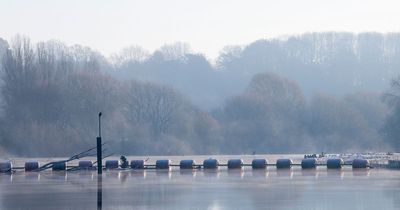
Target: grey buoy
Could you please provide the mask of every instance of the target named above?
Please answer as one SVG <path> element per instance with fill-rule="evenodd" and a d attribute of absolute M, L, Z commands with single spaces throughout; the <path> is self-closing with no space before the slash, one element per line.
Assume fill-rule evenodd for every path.
<path fill-rule="evenodd" d="M 327 163 L 327 168 L 330 169 L 341 169 L 343 164 L 344 164 L 344 163 L 343 159 L 328 159 L 326 165 Z"/>
<path fill-rule="evenodd" d="M 130 167 L 133 169 L 144 169 L 144 160 L 132 160 L 130 163 Z"/>
<path fill-rule="evenodd" d="M 62 161 L 58 162 L 53 163 L 52 168 L 53 171 L 62 171 L 66 170 L 66 162 Z"/>
<path fill-rule="evenodd" d="M 37 170 L 40 166 L 39 162 L 35 161 L 29 161 L 25 162 L 25 171 L 32 171 Z"/>
<path fill-rule="evenodd" d="M 370 167 L 369 161 L 365 159 L 354 159 L 352 163 L 353 170 L 354 169 L 365 169 L 369 167 Z"/>
<path fill-rule="evenodd" d="M 305 158 L 307 159 L 303 159 L 301 163 L 302 170 L 303 169 L 314 169 L 316 168 L 316 164 L 317 162 L 315 158 Z"/>
<path fill-rule="evenodd" d="M 119 160 L 106 160 L 105 164 L 105 168 L 108 170 L 114 169 L 118 169 L 119 167 Z"/>
<path fill-rule="evenodd" d="M 93 162 L 89 160 L 80 160 L 78 164 L 79 168 L 82 169 L 91 169 L 93 166 Z"/>
<path fill-rule="evenodd" d="M 0 173 L 7 173 L 12 171 L 12 165 L 11 161 L 3 161 L 5 162 L 0 162 Z"/>
<path fill-rule="evenodd" d="M 230 159 L 229 161 L 228 159 L 227 165 L 228 169 L 242 169 L 243 164 L 243 160 L 241 159 Z"/>
<path fill-rule="evenodd" d="M 168 170 L 170 169 L 171 161 L 169 160 L 157 160 L 156 163 L 156 169 L 168 169 Z"/>
<path fill-rule="evenodd" d="M 293 161 L 290 159 L 278 159 L 276 162 L 276 168 L 279 169 L 288 169 L 292 167 Z"/>
<path fill-rule="evenodd" d="M 265 159 L 253 159 L 252 162 L 252 168 L 255 169 L 265 169 L 267 165 L 267 160 Z"/>
<path fill-rule="evenodd" d="M 181 160 L 180 163 L 180 169 L 193 169 L 195 168 L 195 164 L 196 164 L 194 160 Z"/>
<path fill-rule="evenodd" d="M 219 165 L 219 161 L 216 159 L 207 159 L 203 161 L 203 168 L 206 169 L 218 169 Z"/>

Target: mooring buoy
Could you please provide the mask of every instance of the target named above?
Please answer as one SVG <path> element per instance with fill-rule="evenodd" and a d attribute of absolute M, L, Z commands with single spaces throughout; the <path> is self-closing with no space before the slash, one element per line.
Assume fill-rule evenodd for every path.
<path fill-rule="evenodd" d="M 265 169 L 267 165 L 267 160 L 265 159 L 253 159 L 252 162 L 252 168 L 255 169 Z"/>

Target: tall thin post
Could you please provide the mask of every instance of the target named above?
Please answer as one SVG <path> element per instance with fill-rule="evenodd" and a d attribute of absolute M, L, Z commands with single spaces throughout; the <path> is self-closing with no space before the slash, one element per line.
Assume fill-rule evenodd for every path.
<path fill-rule="evenodd" d="M 100 112 L 98 116 L 99 124 L 99 136 L 97 138 L 97 164 L 98 174 L 102 174 L 102 151 L 101 134 L 101 119 L 102 113 Z"/>

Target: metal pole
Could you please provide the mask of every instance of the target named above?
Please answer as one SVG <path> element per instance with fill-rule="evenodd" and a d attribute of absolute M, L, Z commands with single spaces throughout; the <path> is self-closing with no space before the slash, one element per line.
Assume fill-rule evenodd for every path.
<path fill-rule="evenodd" d="M 97 138 L 97 166 L 99 176 L 101 173 L 102 175 L 102 151 L 101 134 L 101 119 L 102 113 L 100 112 L 98 116 L 99 120 L 99 136 Z"/>
<path fill-rule="evenodd" d="M 98 119 L 99 125 L 99 133 L 98 137 L 102 138 L 101 137 L 101 120 L 102 112 L 99 112 L 98 116 L 99 120 Z"/>

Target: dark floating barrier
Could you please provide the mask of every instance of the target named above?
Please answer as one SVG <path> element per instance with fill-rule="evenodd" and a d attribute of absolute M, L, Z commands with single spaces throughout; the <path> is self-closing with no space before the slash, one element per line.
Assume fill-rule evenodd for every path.
<path fill-rule="evenodd" d="M 216 159 L 207 159 L 203 161 L 203 168 L 206 169 L 218 169 L 219 165 L 219 161 Z"/>
<path fill-rule="evenodd" d="M 327 169 L 341 169 L 343 164 L 344 164 L 344 163 L 343 159 L 328 159 L 326 163 L 327 167 Z"/>
<path fill-rule="evenodd" d="M 39 162 L 35 161 L 27 161 L 29 162 L 25 162 L 25 171 L 32 171 L 37 170 L 40 166 Z"/>
<path fill-rule="evenodd" d="M 292 167 L 293 161 L 290 159 L 278 159 L 276 162 L 276 168 L 279 169 L 288 169 Z"/>
<path fill-rule="evenodd" d="M 340 169 L 344 166 L 352 166 L 353 170 L 359 168 L 364 169 L 372 167 L 368 159 L 356 159 L 346 162 L 339 158 L 328 159 L 325 164 L 318 164 L 316 158 L 306 158 L 301 161 L 301 163 L 293 163 L 292 159 L 286 159 L 284 158 L 276 160 L 276 164 L 268 164 L 268 160 L 260 158 L 258 159 L 253 159 L 251 163 L 244 163 L 242 159 L 229 159 L 226 164 L 222 164 L 216 159 L 211 158 L 203 160 L 203 164 L 198 164 L 192 159 L 181 160 L 179 164 L 172 164 L 171 160 L 165 159 L 156 161 L 155 165 L 151 164 L 145 164 L 147 160 L 130 160 L 130 169 L 171 169 L 171 167 L 178 167 L 181 169 L 219 169 L 219 166 L 225 166 L 229 169 L 243 169 L 243 167 L 252 167 L 252 169 L 265 169 L 269 166 L 276 166 L 277 169 L 289 169 L 295 166 L 301 166 L 302 169 L 314 169 L 323 165 L 327 167 L 327 169 Z M 68 161 L 56 161 L 48 163 L 42 166 L 36 161 L 29 161 L 25 162 L 25 166 L 19 167 L 13 167 L 12 162 L 10 161 L 4 161 L 0 162 L 0 173 L 14 172 L 14 170 L 39 171 L 46 170 L 51 168 L 54 171 L 64 171 L 68 168 L 85 169 L 93 169 L 93 162 L 89 160 L 80 160 L 77 166 L 67 166 Z M 121 168 L 119 160 L 106 160 L 104 168 L 108 170 Z M 400 168 L 400 160 L 389 160 L 389 164 L 381 166 L 388 168 Z"/>
<path fill-rule="evenodd" d="M 89 160 L 80 160 L 78 164 L 79 168 L 82 169 L 91 169 L 93 166 L 93 162 Z"/>
<path fill-rule="evenodd" d="M 142 160 L 132 160 L 130 163 L 131 168 L 134 169 L 144 169 L 144 162 L 146 161 Z"/>
<path fill-rule="evenodd" d="M 119 168 L 119 160 L 106 160 L 105 164 L 105 168 L 108 170 L 117 169 Z"/>
<path fill-rule="evenodd" d="M 255 169 L 266 169 L 267 164 L 268 164 L 266 159 L 253 159 L 252 162 L 252 168 Z"/>
<path fill-rule="evenodd" d="M 52 168 L 53 171 L 65 171 L 66 169 L 66 165 L 67 165 L 65 161 L 59 161 L 61 162 L 57 162 L 53 163 Z"/>
<path fill-rule="evenodd" d="M 303 159 L 301 162 L 301 165 L 302 169 L 314 169 L 316 168 L 317 160 L 314 158 L 305 158 L 307 159 Z"/>
<path fill-rule="evenodd" d="M 243 165 L 243 160 L 241 159 L 230 159 L 229 161 L 228 159 L 227 165 L 228 169 L 242 169 Z"/>
<path fill-rule="evenodd" d="M 194 169 L 196 164 L 194 160 L 181 160 L 180 163 L 180 169 Z"/>
<path fill-rule="evenodd" d="M 169 170 L 171 165 L 171 161 L 169 160 L 157 160 L 156 163 L 156 169 L 167 169 Z"/>
<path fill-rule="evenodd" d="M 354 169 L 365 169 L 370 167 L 370 164 L 368 160 L 364 159 L 354 159 L 352 163 L 353 170 Z"/>
<path fill-rule="evenodd" d="M 400 167 L 400 160 L 388 160 L 388 168 L 395 169 L 399 169 Z"/>
<path fill-rule="evenodd" d="M 12 171 L 12 165 L 11 161 L 6 161 L 4 162 L 0 162 L 0 173 L 7 173 Z"/>

